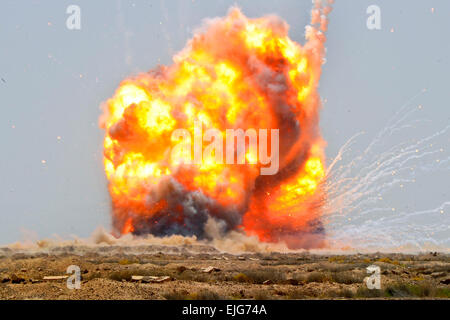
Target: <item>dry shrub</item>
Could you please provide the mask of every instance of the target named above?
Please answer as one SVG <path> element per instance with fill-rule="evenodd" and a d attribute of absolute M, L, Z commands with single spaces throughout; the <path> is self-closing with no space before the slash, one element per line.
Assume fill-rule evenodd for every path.
<path fill-rule="evenodd" d="M 239 273 L 237 274 L 232 278 L 236 281 L 239 282 L 243 283 L 241 282 L 250 282 L 250 280 L 248 276 L 246 274 L 242 273 Z"/>
<path fill-rule="evenodd" d="M 200 282 L 210 282 L 215 280 L 219 280 L 221 279 L 221 275 L 217 275 L 204 273 L 201 273 L 190 270 L 186 270 L 176 276 L 178 281 L 179 280 L 191 281 Z"/>
<path fill-rule="evenodd" d="M 124 270 L 122 271 L 114 272 L 110 274 L 108 278 L 112 280 L 119 281 L 131 281 L 131 277 L 135 274 L 128 270 Z"/>
<path fill-rule="evenodd" d="M 384 257 L 377 260 L 380 262 L 392 264 L 393 262 L 390 258 L 386 257 Z"/>
<path fill-rule="evenodd" d="M 341 272 L 353 270 L 355 267 L 355 265 L 351 264 L 337 264 L 323 263 L 319 265 L 320 269 L 331 272 Z"/>
<path fill-rule="evenodd" d="M 291 299 L 295 300 L 300 299 L 306 299 L 318 297 L 318 292 L 315 291 L 310 289 L 300 288 L 296 288 L 296 289 L 289 291 L 287 295 L 287 299 Z"/>
<path fill-rule="evenodd" d="M 122 259 L 118 261 L 118 264 L 123 265 L 127 265 L 137 263 L 137 261 L 126 259 Z"/>
<path fill-rule="evenodd" d="M 374 289 L 368 289 L 368 288 L 364 286 L 359 288 L 358 288 L 356 293 L 356 297 L 361 298 L 378 298 L 383 296 L 384 295 L 382 290 Z"/>
<path fill-rule="evenodd" d="M 263 269 L 261 270 L 248 270 L 244 272 L 238 274 L 233 277 L 235 281 L 240 282 L 245 282 L 257 284 L 261 284 L 268 279 L 274 283 L 281 283 L 286 279 L 285 274 L 275 269 Z"/>
<path fill-rule="evenodd" d="M 271 298 L 267 290 L 260 290 L 255 292 L 254 297 L 255 300 L 271 300 Z"/>
<path fill-rule="evenodd" d="M 305 273 L 297 272 L 293 274 L 292 278 L 296 280 L 300 283 L 305 283 L 307 278 L 307 275 Z"/>
<path fill-rule="evenodd" d="M 100 278 L 102 278 L 102 276 L 100 272 L 92 272 L 94 273 L 90 273 L 86 275 L 82 275 L 82 279 L 85 280 L 92 280 Z"/>
<path fill-rule="evenodd" d="M 343 289 L 339 290 L 333 290 L 328 293 L 328 296 L 334 298 L 344 298 L 349 299 L 354 297 L 354 292 L 349 289 Z"/>
<path fill-rule="evenodd" d="M 223 300 L 226 298 L 219 295 L 219 294 L 213 291 L 207 289 L 203 289 L 189 295 L 189 298 L 193 300 Z"/>
<path fill-rule="evenodd" d="M 425 281 L 418 284 L 409 284 L 403 282 L 391 285 L 385 289 L 385 295 L 389 297 L 435 297 L 437 293 L 437 287 L 431 282 Z"/>
<path fill-rule="evenodd" d="M 306 282 L 316 282 L 321 283 L 326 282 L 330 279 L 329 275 L 323 272 L 319 272 L 315 271 L 317 272 L 313 272 L 307 275 L 306 280 Z"/>
<path fill-rule="evenodd" d="M 275 269 L 265 269 L 261 270 L 250 270 L 245 272 L 245 273 L 252 283 L 258 284 L 262 284 L 264 281 L 269 280 L 273 282 L 274 283 L 279 283 L 284 281 L 285 279 L 285 274 Z"/>
<path fill-rule="evenodd" d="M 348 271 L 346 272 L 335 272 L 331 274 L 331 278 L 334 282 L 342 284 L 348 284 L 359 283 L 363 282 L 364 276 L 358 273 Z"/>
<path fill-rule="evenodd" d="M 441 298 L 450 298 L 450 288 L 437 288 L 436 291 L 436 297 Z"/>
<path fill-rule="evenodd" d="M 341 256 L 333 256 L 328 258 L 328 262 L 335 263 L 345 263 L 346 259 L 345 257 Z"/>
<path fill-rule="evenodd" d="M 166 292 L 162 294 L 163 297 L 168 300 L 186 300 L 190 297 L 189 296 L 188 292 L 184 291 L 178 291 L 174 290 L 172 291 Z"/>

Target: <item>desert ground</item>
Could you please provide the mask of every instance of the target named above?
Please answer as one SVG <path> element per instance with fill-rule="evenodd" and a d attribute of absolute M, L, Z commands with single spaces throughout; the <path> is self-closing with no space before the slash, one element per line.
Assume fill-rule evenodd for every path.
<path fill-rule="evenodd" d="M 120 246 L 91 247 L 75 246 L 66 246 L 42 250 L 21 250 L 4 247 L 0 249 L 0 299 L 214 299 L 401 299 L 407 298 L 450 299 L 450 255 L 434 252 L 413 255 L 375 253 L 369 254 L 333 255 L 306 253 L 259 253 L 235 255 L 221 252 L 209 246 L 197 246 L 187 245 L 172 247 L 154 246 Z M 368 276 L 366 269 L 369 265 L 378 265 L 381 270 L 381 289 L 369 290 L 363 279 Z M 67 289 L 66 271 L 69 265 L 79 266 L 81 271 L 81 289 Z"/>

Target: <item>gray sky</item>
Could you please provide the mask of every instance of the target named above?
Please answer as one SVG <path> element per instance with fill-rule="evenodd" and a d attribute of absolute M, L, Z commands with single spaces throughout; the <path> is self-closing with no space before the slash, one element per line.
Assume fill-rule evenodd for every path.
<path fill-rule="evenodd" d="M 41 238 L 57 234 L 64 237 L 74 234 L 85 238 L 99 225 L 109 227 L 109 199 L 102 163 L 102 130 L 98 129 L 99 105 L 112 95 L 121 80 L 130 75 L 151 69 L 159 63 L 170 64 L 172 54 L 182 49 L 203 18 L 224 16 L 231 5 L 238 4 L 247 16 L 253 17 L 276 13 L 290 24 L 290 38 L 304 44 L 304 28 L 309 20 L 311 1 L 289 0 L 265 1 L 258 0 L 230 1 L 223 0 L 127 1 L 98 0 L 94 1 L 26 1 L 3 0 L 0 5 L 0 78 L 0 109 L 0 244 L 21 240 L 25 229 L 34 232 Z M 403 104 L 426 88 L 428 92 L 418 95 L 410 105 L 423 105 L 420 116 L 432 121 L 432 126 L 415 128 L 414 134 L 421 137 L 450 124 L 449 91 L 450 51 L 450 2 L 446 0 L 375 0 L 369 1 L 337 0 L 330 18 L 327 46 L 327 62 L 324 66 L 320 89 L 322 97 L 327 100 L 322 111 L 321 127 L 328 144 L 327 155 L 332 158 L 341 146 L 355 133 L 366 130 L 361 146 L 368 143 Z M 410 210 L 418 210 L 437 206 L 450 198 L 449 169 L 427 174 L 420 182 L 401 191 L 392 191 L 388 206 Z M 66 9 L 71 3 L 81 6 L 81 30 L 70 31 L 66 27 Z M 366 9 L 371 3 L 381 7 L 381 30 L 368 30 L 366 26 Z M 440 142 L 448 146 L 448 134 Z M 447 213 L 442 223 L 449 222 Z"/>

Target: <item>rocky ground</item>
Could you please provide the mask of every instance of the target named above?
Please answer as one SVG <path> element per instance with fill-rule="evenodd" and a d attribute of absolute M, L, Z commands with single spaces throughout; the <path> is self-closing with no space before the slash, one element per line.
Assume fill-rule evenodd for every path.
<path fill-rule="evenodd" d="M 236 255 L 225 254 L 206 246 L 189 246 L 167 247 L 162 246 L 140 247 L 105 247 L 87 248 L 70 246 L 36 251 L 0 248 L 0 299 L 319 299 L 414 298 L 450 298 L 450 258 L 449 254 L 431 253 L 415 255 L 397 254 L 314 255 L 307 253 L 263 253 Z M 369 290 L 363 279 L 368 276 L 366 269 L 369 265 L 378 265 L 381 270 L 381 290 Z M 66 271 L 69 265 L 79 266 L 81 271 L 81 288 L 73 291 L 67 288 Z"/>

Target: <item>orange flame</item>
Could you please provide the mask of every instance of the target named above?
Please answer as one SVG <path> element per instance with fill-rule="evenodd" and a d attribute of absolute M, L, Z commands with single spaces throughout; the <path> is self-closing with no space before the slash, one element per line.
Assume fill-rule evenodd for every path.
<path fill-rule="evenodd" d="M 197 234 L 197 227 L 206 223 L 204 218 L 198 220 L 192 210 L 200 210 L 217 219 L 226 221 L 229 230 L 240 226 L 247 234 L 255 234 L 263 241 L 287 240 L 282 234 L 292 235 L 310 231 L 312 222 L 320 218 L 320 205 L 324 197 L 321 185 L 324 175 L 323 141 L 318 128 L 319 97 L 317 87 L 321 69 L 323 50 L 323 36 L 320 32 L 310 33 L 307 44 L 302 46 L 288 38 L 288 24 L 273 16 L 250 20 L 234 7 L 227 17 L 210 21 L 204 30 L 195 35 L 184 50 L 175 56 L 173 65 L 160 67 L 156 70 L 123 81 L 112 98 L 106 102 L 100 125 L 106 130 L 104 142 L 104 165 L 114 209 L 113 216 L 114 227 L 122 233 L 135 232 Z M 275 176 L 259 176 L 258 154 L 246 152 L 246 165 L 233 165 L 216 163 L 213 157 L 204 154 L 202 163 L 188 165 L 189 155 L 180 153 L 173 157 L 170 152 L 177 143 L 171 136 L 176 128 L 186 128 L 193 136 L 195 121 L 200 121 L 204 129 L 217 128 L 224 137 L 226 129 L 266 128 L 280 130 L 280 170 Z"/>

